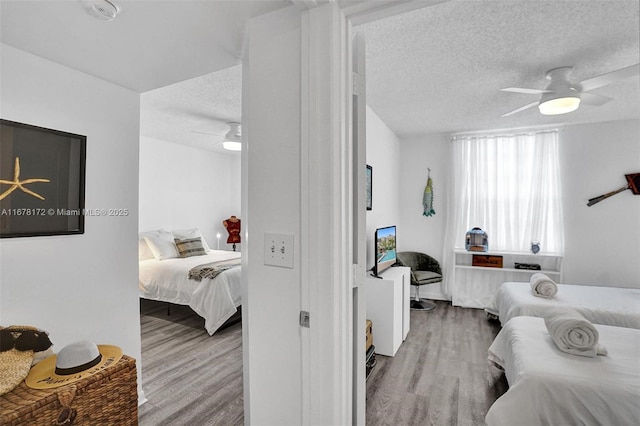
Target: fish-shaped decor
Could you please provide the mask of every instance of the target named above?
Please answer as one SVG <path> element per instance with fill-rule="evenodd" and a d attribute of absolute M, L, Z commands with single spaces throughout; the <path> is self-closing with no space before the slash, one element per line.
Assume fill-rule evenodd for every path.
<path fill-rule="evenodd" d="M 428 217 L 434 215 L 436 213 L 433 207 L 434 194 L 433 191 L 433 182 L 430 176 L 430 169 L 428 169 L 429 172 L 428 177 L 427 184 L 424 191 L 423 198 L 423 209 L 424 207 L 423 215 Z"/>

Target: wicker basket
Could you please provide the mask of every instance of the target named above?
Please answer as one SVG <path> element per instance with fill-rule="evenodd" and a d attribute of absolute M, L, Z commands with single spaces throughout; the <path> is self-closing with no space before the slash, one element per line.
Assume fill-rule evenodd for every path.
<path fill-rule="evenodd" d="M 64 406 L 76 410 L 75 420 L 71 423 L 67 422 L 66 425 L 88 426 L 105 425 L 138 425 L 137 402 L 137 380 L 135 359 L 125 355 L 118 363 L 93 375 L 66 386 L 44 390 L 38 390 L 27 387 L 24 381 L 12 391 L 0 396 L 0 425 L 44 425 L 48 426 L 55 425 Z"/>

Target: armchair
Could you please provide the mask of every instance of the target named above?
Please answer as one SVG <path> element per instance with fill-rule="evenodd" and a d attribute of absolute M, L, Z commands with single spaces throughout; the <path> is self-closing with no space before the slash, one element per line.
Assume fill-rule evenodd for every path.
<path fill-rule="evenodd" d="M 442 282 L 442 272 L 438 261 L 426 254 L 418 252 L 408 251 L 404 252 L 397 252 L 397 261 L 399 265 L 409 267 L 411 271 L 411 285 L 416 286 L 416 294 L 415 298 L 411 303 L 410 308 L 416 310 L 421 310 L 430 311 L 436 307 L 435 303 L 428 300 L 419 298 L 419 287 L 422 285 Z"/>

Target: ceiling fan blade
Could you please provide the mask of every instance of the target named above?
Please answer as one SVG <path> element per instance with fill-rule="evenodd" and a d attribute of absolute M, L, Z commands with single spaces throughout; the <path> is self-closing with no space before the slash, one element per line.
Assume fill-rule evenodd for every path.
<path fill-rule="evenodd" d="M 500 117 L 506 117 L 517 113 L 532 107 L 538 105 L 539 102 L 537 101 L 531 103 L 517 109 L 507 113 L 504 114 Z"/>
<path fill-rule="evenodd" d="M 640 74 L 640 64 L 636 64 L 613 71 L 602 75 L 585 80 L 579 83 L 582 88 L 582 91 L 590 91 L 609 84 L 634 76 Z"/>
<path fill-rule="evenodd" d="M 518 88 L 511 87 L 507 88 L 499 89 L 502 91 L 517 93 L 532 94 L 538 94 L 551 93 L 552 91 L 544 89 L 536 89 Z"/>
<path fill-rule="evenodd" d="M 581 103 L 583 104 L 597 106 L 603 105 L 608 102 L 612 100 L 612 98 L 592 93 L 581 93 L 580 97 L 581 99 Z"/>

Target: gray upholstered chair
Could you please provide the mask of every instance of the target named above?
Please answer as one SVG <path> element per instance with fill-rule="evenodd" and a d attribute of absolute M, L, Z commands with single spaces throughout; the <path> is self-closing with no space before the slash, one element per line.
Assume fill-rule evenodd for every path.
<path fill-rule="evenodd" d="M 411 303 L 410 308 L 416 310 L 421 310 L 430 311 L 436 307 L 435 303 L 428 300 L 419 298 L 419 287 L 422 285 L 442 282 L 442 272 L 438 261 L 426 254 L 418 252 L 408 251 L 397 253 L 397 263 L 403 266 L 408 266 L 411 270 L 411 285 L 416 286 L 416 294 L 415 298 Z"/>

